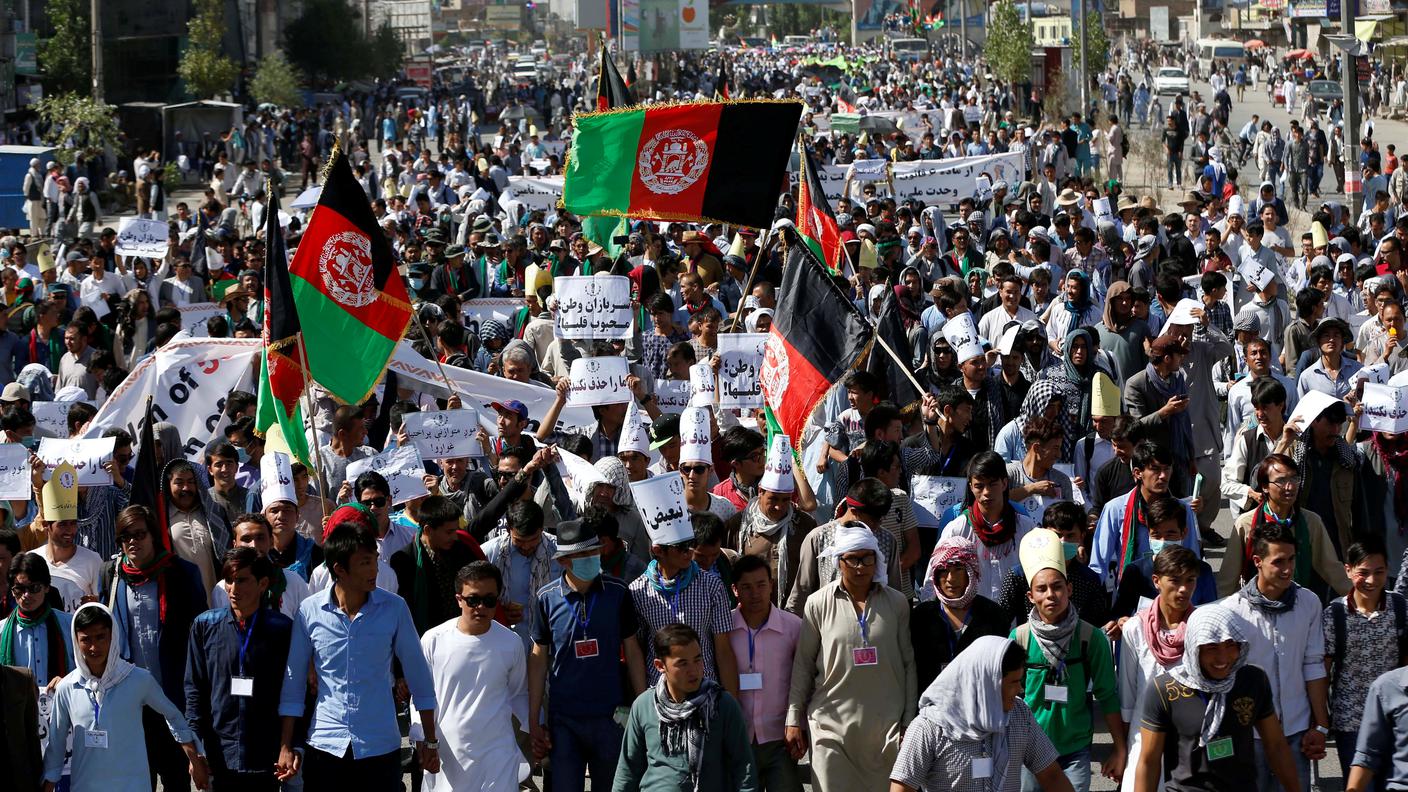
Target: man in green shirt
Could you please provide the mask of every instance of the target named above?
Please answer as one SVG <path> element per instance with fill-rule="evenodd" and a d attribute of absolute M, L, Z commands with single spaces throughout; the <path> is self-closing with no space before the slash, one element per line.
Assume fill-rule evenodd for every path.
<path fill-rule="evenodd" d="M 1045 528 L 1031 531 L 1020 543 L 1019 559 L 1029 584 L 1028 600 L 1033 604 L 1027 622 L 1012 630 L 1011 636 L 1028 654 L 1024 698 L 1039 725 L 1051 740 L 1058 753 L 1058 762 L 1076 792 L 1089 792 L 1091 780 L 1090 750 L 1093 737 L 1092 696 L 1098 704 L 1114 741 L 1111 755 L 1102 765 L 1102 775 L 1113 780 L 1121 779 L 1126 761 L 1126 730 L 1122 720 L 1112 653 L 1103 631 L 1081 619 L 1072 604 L 1060 534 Z M 1040 788 L 1035 777 L 1024 770 L 1023 792 L 1035 792 Z"/>

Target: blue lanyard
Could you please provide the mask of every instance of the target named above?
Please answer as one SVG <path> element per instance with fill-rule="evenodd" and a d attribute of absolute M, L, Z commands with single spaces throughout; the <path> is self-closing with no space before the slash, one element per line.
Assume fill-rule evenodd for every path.
<path fill-rule="evenodd" d="M 84 689 L 89 698 L 94 711 L 94 731 L 100 724 L 100 716 L 101 706 L 97 698 L 95 691 L 85 686 Z M 98 681 L 93 679 L 93 685 L 98 685 Z"/>
<path fill-rule="evenodd" d="M 242 644 L 239 653 L 239 661 L 240 677 L 246 676 L 245 669 L 245 656 L 256 625 L 259 611 L 257 609 L 251 617 L 248 630 L 244 631 Z M 237 622 L 236 628 L 238 633 L 239 630 Z"/>
<path fill-rule="evenodd" d="M 754 660 L 755 652 L 755 636 L 759 634 L 766 625 L 766 621 L 759 627 L 757 631 L 754 631 L 745 624 L 745 630 L 747 634 L 749 658 L 749 672 L 755 672 Z"/>
<path fill-rule="evenodd" d="M 678 599 L 681 589 L 678 579 L 671 590 L 671 594 L 669 602 L 671 613 L 672 622 L 679 622 L 680 620 L 678 605 Z"/>
<path fill-rule="evenodd" d="M 577 608 L 571 608 L 570 612 L 572 616 L 573 623 L 568 637 L 575 636 L 576 627 L 579 623 L 582 629 L 582 634 L 584 639 L 588 637 L 588 630 L 589 624 L 596 600 L 596 597 L 592 596 L 583 598 L 582 615 L 579 617 Z"/>
<path fill-rule="evenodd" d="M 868 617 L 869 605 L 867 604 L 858 615 L 857 618 L 862 640 L 862 648 L 869 648 L 868 629 Z"/>
<path fill-rule="evenodd" d="M 947 615 L 943 615 L 944 623 L 948 631 L 948 640 L 950 651 L 949 662 L 952 662 L 954 658 L 958 655 L 958 643 L 961 639 L 961 635 L 952 625 Z M 972 617 L 972 609 L 971 606 L 965 615 L 961 626 L 966 629 L 970 622 Z"/>

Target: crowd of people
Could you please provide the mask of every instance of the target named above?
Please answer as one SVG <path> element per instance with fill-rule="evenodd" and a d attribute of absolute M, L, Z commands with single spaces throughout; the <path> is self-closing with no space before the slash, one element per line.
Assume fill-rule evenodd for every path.
<path fill-rule="evenodd" d="M 1371 135 L 1358 135 L 1369 207 L 1356 219 L 1335 202 L 1292 216 L 1320 181 L 1285 179 L 1270 129 L 1230 139 L 1228 108 L 1249 74 L 1227 64 L 1212 75 L 1213 109 L 1182 95 L 1159 112 L 1171 186 L 1189 185 L 1175 208 L 1123 184 L 1132 91 L 1158 54 L 1116 50 L 1094 111 L 1044 116 L 1019 90 L 986 77 L 983 61 L 944 53 L 912 63 L 871 51 L 842 83 L 827 84 L 798 58 L 763 50 L 647 64 L 656 100 L 770 94 L 807 102 L 801 133 L 815 161 L 829 166 L 1024 153 L 1020 177 L 936 206 L 865 181 L 831 202 L 843 251 L 830 276 L 861 317 L 893 332 L 902 371 L 864 360 L 819 402 L 801 437 L 776 435 L 762 406 L 735 409 L 700 399 L 698 367 L 719 370 L 722 335 L 770 332 L 786 271 L 819 265 L 800 231 L 795 188 L 782 194 L 770 229 L 639 221 L 605 241 L 572 214 L 508 201 L 513 179 L 560 173 L 570 112 L 596 100 L 584 55 L 551 84 L 517 86 L 485 49 L 478 91 L 440 84 L 419 102 L 387 90 L 311 110 L 260 113 L 216 144 L 181 153 L 206 182 L 199 200 L 139 202 L 139 215 L 170 221 L 169 252 L 154 260 L 122 255 L 100 201 L 64 197 L 76 166 L 33 162 L 22 186 L 31 226 L 1 240 L 0 432 L 32 453 L 44 437 L 111 438 L 110 484 L 86 484 L 70 461 L 30 459 L 31 498 L 0 501 L 0 771 L 20 789 L 403 789 L 492 790 L 794 790 L 1089 790 L 1095 773 L 1137 790 L 1310 789 L 1313 764 L 1334 747 L 1351 791 L 1408 786 L 1408 737 L 1399 721 L 1408 651 L 1408 442 L 1370 396 L 1402 390 L 1408 286 L 1408 170 Z M 305 216 L 276 202 L 295 171 L 314 184 L 325 157 L 346 152 L 413 299 L 409 344 L 442 371 L 466 370 L 542 397 L 476 400 L 398 380 L 361 404 L 340 404 L 315 386 L 306 421 L 315 463 L 305 465 L 257 431 L 258 387 L 230 393 L 201 438 L 157 420 L 148 443 L 93 418 L 142 361 L 191 334 L 180 309 L 217 303 L 201 335 L 257 338 L 266 324 L 266 250 L 305 245 Z M 423 459 L 423 495 L 408 497 L 365 461 L 410 444 L 407 416 L 465 409 L 486 415 L 471 455 Z M 628 277 L 634 328 L 624 340 L 568 340 L 556 331 L 558 277 Z M 628 358 L 628 396 L 568 420 L 572 362 L 605 355 Z M 867 112 L 912 111 L 918 126 L 883 135 L 832 130 L 837 99 Z M 633 485 L 678 476 L 689 515 L 681 524 L 639 507 Z M 132 162 L 140 181 L 159 184 L 162 155 L 153 151 Z M 511 301 L 509 319 L 482 318 L 476 299 Z M 492 128 L 490 109 L 532 108 Z M 1250 155 L 1261 171 L 1251 185 L 1236 172 Z M 62 429 L 36 416 L 64 403 Z"/>

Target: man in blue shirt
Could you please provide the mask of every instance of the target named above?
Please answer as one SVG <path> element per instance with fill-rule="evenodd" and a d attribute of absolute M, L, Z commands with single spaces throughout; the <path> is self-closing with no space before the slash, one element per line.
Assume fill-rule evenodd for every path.
<path fill-rule="evenodd" d="M 377 537 L 371 521 L 365 514 L 343 515 L 340 508 L 332 521 L 337 523 L 324 544 L 325 563 L 333 580 L 332 586 L 305 601 L 296 616 L 278 711 L 282 719 L 281 747 L 276 774 L 281 781 L 297 775 L 306 764 L 305 781 L 307 792 L 361 788 L 377 790 L 399 788 L 402 779 L 399 755 L 401 741 L 391 683 L 393 659 L 398 661 L 424 729 L 424 740 L 417 745 L 421 767 L 432 774 L 439 771 L 433 682 L 406 601 L 376 586 L 378 563 Z M 310 662 L 316 674 L 316 701 L 308 723 L 306 756 L 298 756 L 294 749 L 294 728 L 304 714 Z"/>
<path fill-rule="evenodd" d="M 204 743 L 214 783 L 222 789 L 276 792 L 280 785 L 273 772 L 279 749 L 277 723 L 278 696 L 287 660 L 293 620 L 263 603 L 275 569 L 271 561 L 252 547 L 237 547 L 226 554 L 221 572 L 231 605 L 202 613 L 192 624 L 185 675 L 185 711 L 187 722 Z"/>

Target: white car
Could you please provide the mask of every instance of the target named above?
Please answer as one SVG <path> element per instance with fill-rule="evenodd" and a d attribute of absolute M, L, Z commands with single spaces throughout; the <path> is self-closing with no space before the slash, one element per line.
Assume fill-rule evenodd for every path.
<path fill-rule="evenodd" d="M 1189 94 L 1189 79 L 1187 74 L 1183 69 L 1174 67 L 1164 67 L 1159 69 L 1154 78 L 1154 85 L 1155 93 L 1159 95 L 1168 94 Z"/>

